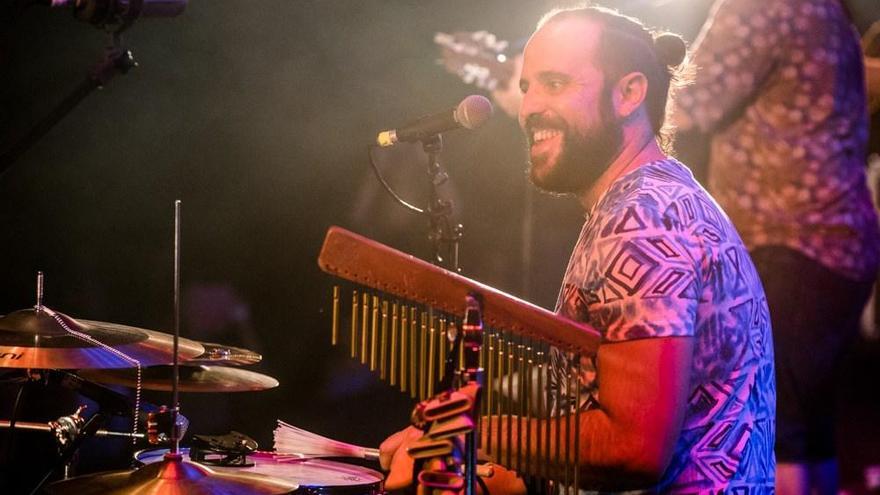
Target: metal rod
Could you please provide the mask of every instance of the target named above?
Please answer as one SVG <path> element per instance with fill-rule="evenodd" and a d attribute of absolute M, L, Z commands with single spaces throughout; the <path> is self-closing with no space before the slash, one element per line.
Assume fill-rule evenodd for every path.
<path fill-rule="evenodd" d="M 511 340 L 507 342 L 507 382 L 507 400 L 506 421 L 507 439 L 506 446 L 507 452 L 505 466 L 512 466 L 513 434 L 512 428 L 513 424 L 512 418 L 513 408 L 513 390 L 514 368 L 515 360 L 514 353 L 515 343 Z"/>
<path fill-rule="evenodd" d="M 42 271 L 37 271 L 36 290 L 36 304 L 35 308 L 37 312 L 43 312 L 44 284 L 44 275 Z"/>
<path fill-rule="evenodd" d="M 369 301 L 370 299 L 368 294 L 364 293 L 362 296 L 361 313 L 360 344 L 360 360 L 361 364 L 367 364 L 368 343 L 369 311 Z"/>
<path fill-rule="evenodd" d="M 565 412 L 565 418 L 564 451 L 564 458 L 563 481 L 565 494 L 568 495 L 571 485 L 570 471 L 571 463 L 570 465 L 571 423 L 571 407 L 569 406 Z M 566 404 L 570 403 L 572 396 L 572 379 L 571 364 L 570 362 L 565 376 L 566 382 Z"/>
<path fill-rule="evenodd" d="M 493 423 L 493 412 L 494 389 L 496 384 L 495 380 L 494 351 L 494 345 L 495 335 L 489 333 L 486 357 L 486 410 L 487 422 L 485 448 L 487 456 L 492 454 L 492 440 L 491 435 Z"/>
<path fill-rule="evenodd" d="M 401 309 L 401 317 L 400 328 L 401 332 L 400 339 L 401 344 L 400 351 L 400 390 L 403 392 L 407 392 L 408 388 L 408 370 L 409 366 L 408 357 L 408 307 L 404 304 Z"/>
<path fill-rule="evenodd" d="M 434 389 L 434 385 L 437 380 L 436 373 L 436 366 L 437 342 L 438 333 L 436 328 L 437 324 L 437 317 L 432 315 L 430 316 L 429 332 L 428 364 L 427 383 L 427 397 L 433 397 L 435 392 Z"/>
<path fill-rule="evenodd" d="M 440 380 L 445 379 L 445 367 L 448 346 L 449 344 L 447 330 L 447 321 L 445 316 L 441 316 L 439 326 L 440 326 L 439 351 L 439 356 L 438 363 Z"/>
<path fill-rule="evenodd" d="M 396 301 L 392 305 L 391 328 L 391 341 L 390 343 L 391 351 L 389 373 L 390 377 L 389 382 L 392 387 L 397 385 L 398 379 L 398 326 L 399 323 L 398 316 L 399 307 Z"/>
<path fill-rule="evenodd" d="M 524 472 L 531 475 L 532 441 L 532 405 L 531 403 L 532 389 L 533 349 L 531 345 L 526 346 L 526 362 L 523 383 L 523 401 L 524 406 L 522 409 L 525 413 L 526 422 L 525 443 L 525 467 Z"/>
<path fill-rule="evenodd" d="M 419 360 L 417 364 L 419 372 L 419 393 L 418 395 L 421 400 L 425 400 L 428 397 L 427 392 L 427 371 L 426 366 L 428 330 L 427 327 L 428 313 L 422 312 L 420 316 L 419 339 Z"/>
<path fill-rule="evenodd" d="M 517 427 L 516 434 L 516 470 L 521 473 L 523 466 L 522 449 L 523 445 L 522 424 L 524 399 L 523 393 L 524 389 L 524 352 L 525 348 L 523 344 L 519 343 L 516 348 L 516 368 L 517 406 L 518 406 L 516 423 Z"/>
<path fill-rule="evenodd" d="M 557 466 L 560 465 L 561 449 L 561 433 L 560 429 L 561 423 L 561 413 L 562 409 L 561 405 L 562 399 L 562 389 L 564 377 L 557 374 L 555 381 L 556 385 L 555 390 L 555 399 L 554 403 L 555 415 L 555 429 L 554 433 L 555 439 L 555 446 L 553 456 L 553 464 Z M 554 373 L 557 373 L 565 370 L 554 370 Z"/>
<path fill-rule="evenodd" d="M 46 423 L 32 422 L 15 421 L 14 429 L 19 430 L 26 430 L 48 432 L 52 432 L 55 430 Z M 141 433 L 119 432 L 100 429 L 94 432 L 94 436 L 109 437 L 142 438 L 146 438 L 146 434 Z M 0 420 L 0 429 L 11 429 L 10 420 Z"/>
<path fill-rule="evenodd" d="M 382 301 L 381 314 L 382 317 L 381 326 L 379 366 L 380 372 L 380 379 L 385 380 L 386 378 L 386 370 L 388 341 L 389 309 L 389 305 L 388 301 Z"/>
<path fill-rule="evenodd" d="M 359 295 L 357 289 L 352 292 L 351 330 L 350 331 L 350 357 L 354 359 L 357 357 L 357 335 L 358 325 L 359 303 Z"/>
<path fill-rule="evenodd" d="M 340 301 L 340 286 L 334 286 L 332 292 L 333 296 L 332 303 L 332 312 L 331 335 L 331 345 L 336 346 L 338 342 L 339 323 Z"/>
<path fill-rule="evenodd" d="M 374 295 L 372 298 L 372 304 L 370 332 L 370 355 L 369 359 L 371 371 L 375 371 L 377 367 L 377 357 L 379 313 L 379 297 Z"/>
<path fill-rule="evenodd" d="M 418 377 L 416 368 L 418 359 L 418 350 L 416 336 L 417 338 L 417 309 L 414 307 L 410 307 L 410 327 L 409 331 L 410 355 L 410 368 L 409 372 L 410 382 L 410 394 L 411 398 L 418 398 Z"/>
<path fill-rule="evenodd" d="M 575 356 L 576 367 L 575 371 L 576 383 L 576 402 L 574 416 L 575 428 L 574 439 L 574 457 L 573 461 L 574 475 L 574 487 L 577 491 L 580 486 L 579 466 L 580 424 L 581 400 L 582 400 L 580 379 L 582 371 L 580 355 Z"/>
<path fill-rule="evenodd" d="M 178 453 L 179 445 L 178 417 L 179 409 L 179 362 L 178 355 L 180 332 L 180 295 L 181 231 L 181 200 L 174 201 L 174 230 L 173 275 L 174 282 L 173 293 L 174 327 L 173 350 L 172 395 L 172 404 L 171 417 L 172 421 L 170 454 L 174 456 Z"/>
<path fill-rule="evenodd" d="M 496 456 L 500 456 L 495 460 L 500 463 L 502 460 L 500 457 L 502 449 L 503 415 L 503 407 L 505 400 L 505 395 L 503 391 L 504 363 L 504 341 L 503 337 L 507 336 L 502 334 L 498 339 L 497 365 L 498 389 L 497 412 L 497 420 L 498 424 L 496 430 Z"/>
<path fill-rule="evenodd" d="M 545 395 L 544 382 L 544 371 L 545 367 L 543 351 L 539 350 L 536 357 L 537 367 L 537 392 L 536 397 L 537 401 L 536 410 L 536 417 L 540 420 L 536 425 L 536 454 L 535 458 L 536 466 L 536 476 L 542 477 L 542 468 L 544 464 L 543 449 L 542 451 L 544 433 L 541 428 L 541 425 L 546 424 L 547 420 L 544 408 L 544 399 Z"/>

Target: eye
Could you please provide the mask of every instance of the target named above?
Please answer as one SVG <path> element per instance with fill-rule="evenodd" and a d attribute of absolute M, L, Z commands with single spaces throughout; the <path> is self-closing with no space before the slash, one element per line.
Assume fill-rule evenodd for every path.
<path fill-rule="evenodd" d="M 565 87 L 566 81 L 559 79 L 549 79 L 545 84 L 548 90 L 552 92 L 557 92 L 561 90 Z"/>

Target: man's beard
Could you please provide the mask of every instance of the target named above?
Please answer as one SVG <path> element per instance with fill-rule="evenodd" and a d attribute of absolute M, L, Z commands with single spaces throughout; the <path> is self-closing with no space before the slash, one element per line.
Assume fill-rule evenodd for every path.
<path fill-rule="evenodd" d="M 623 139 L 622 123 L 614 118 L 610 94 L 603 94 L 599 115 L 599 122 L 592 128 L 583 133 L 571 130 L 565 123 L 548 121 L 543 125 L 562 131 L 561 148 L 554 165 L 542 175 L 537 170 L 544 168 L 546 164 L 537 164 L 530 161 L 529 174 L 531 182 L 540 189 L 546 192 L 566 194 L 583 192 L 593 186 L 610 165 L 614 158 L 619 154 Z M 541 125 L 540 118 L 530 125 Z M 552 158 L 544 157 L 546 161 Z"/>

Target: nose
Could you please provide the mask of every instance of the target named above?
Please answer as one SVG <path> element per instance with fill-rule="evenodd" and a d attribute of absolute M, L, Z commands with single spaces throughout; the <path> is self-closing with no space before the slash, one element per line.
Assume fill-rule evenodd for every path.
<path fill-rule="evenodd" d="M 518 119 L 521 127 L 525 128 L 530 119 L 534 119 L 544 113 L 546 109 L 545 103 L 536 90 L 532 90 L 526 92 L 523 96 L 519 111 Z"/>

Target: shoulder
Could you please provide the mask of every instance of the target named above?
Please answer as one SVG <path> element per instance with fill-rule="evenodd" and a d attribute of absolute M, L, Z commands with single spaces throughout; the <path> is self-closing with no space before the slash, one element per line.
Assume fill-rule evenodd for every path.
<path fill-rule="evenodd" d="M 594 214 L 599 225 L 601 237 L 625 235 L 636 235 L 640 232 L 685 232 L 699 210 L 714 211 L 718 208 L 684 165 L 672 158 L 646 165 L 615 182 L 597 205 Z"/>

